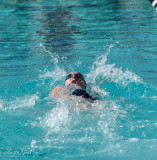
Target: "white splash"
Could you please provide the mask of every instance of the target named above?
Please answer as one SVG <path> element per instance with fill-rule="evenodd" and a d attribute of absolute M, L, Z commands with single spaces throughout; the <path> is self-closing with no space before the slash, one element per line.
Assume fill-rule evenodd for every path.
<path fill-rule="evenodd" d="M 62 131 L 64 132 L 68 130 L 67 128 L 68 128 L 69 123 L 70 119 L 69 116 L 69 112 L 64 101 L 59 101 L 61 102 L 57 104 L 57 107 L 54 107 L 51 111 L 47 113 L 43 120 L 41 120 L 41 124 L 45 129 L 45 127 L 47 128 L 48 127 L 49 128 L 47 134 L 47 136 L 53 132 L 53 133 L 56 132 L 62 132 Z"/>
<path fill-rule="evenodd" d="M 12 110 L 12 109 L 14 110 L 20 108 L 28 107 L 32 107 L 36 104 L 36 100 L 40 99 L 39 98 L 36 94 L 32 95 L 25 95 L 24 97 L 16 98 L 16 99 L 9 102 L 8 101 L 4 102 L 4 100 L 2 106 L 0 108 L 5 111 L 6 110 Z"/>
<path fill-rule="evenodd" d="M 47 50 L 46 49 L 44 45 L 40 44 L 40 45 L 44 50 L 47 54 L 49 54 L 51 58 L 51 62 L 56 65 L 58 64 L 59 55 L 58 57 L 58 55 Z"/>
<path fill-rule="evenodd" d="M 48 77 L 52 78 L 55 77 L 56 82 L 57 81 L 60 80 L 64 77 L 65 77 L 67 73 L 62 69 L 60 67 L 56 66 L 55 69 L 54 69 L 51 71 L 45 71 L 46 73 L 39 75 L 39 78 L 50 78 Z"/>
<path fill-rule="evenodd" d="M 138 140 L 138 138 L 134 137 L 132 138 L 131 138 L 127 141 L 133 142 L 137 142 Z"/>
<path fill-rule="evenodd" d="M 109 81 L 110 82 L 114 82 L 120 85 L 125 86 L 130 83 L 133 82 L 139 83 L 143 83 L 143 82 L 142 78 L 141 78 L 134 73 L 128 70 L 127 70 L 124 72 L 123 73 L 122 68 L 117 68 L 116 69 L 115 64 L 106 64 L 107 60 L 107 55 L 109 54 L 110 50 L 113 46 L 114 45 L 111 45 L 108 50 L 105 54 L 97 58 L 91 69 L 90 73 L 88 74 L 87 75 L 87 79 L 89 79 L 93 84 L 97 83 L 99 85 Z"/>

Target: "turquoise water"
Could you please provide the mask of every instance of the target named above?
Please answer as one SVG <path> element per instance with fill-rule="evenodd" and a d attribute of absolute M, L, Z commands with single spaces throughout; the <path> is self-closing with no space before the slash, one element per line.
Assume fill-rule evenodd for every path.
<path fill-rule="evenodd" d="M 0 82 L 0 159 L 3 160 L 21 159 L 50 160 L 54 159 L 89 160 L 99 159 L 106 160 L 156 160 L 157 154 L 156 150 L 157 146 L 157 59 L 156 51 L 157 37 L 157 13 L 147 0 L 141 0 L 138 2 L 134 0 L 66 0 L 21 0 L 1 0 L 0 5 Z M 74 70 L 81 72 L 84 76 L 87 82 L 87 89 L 90 94 L 99 97 L 101 101 L 91 104 L 85 103 L 80 105 L 76 100 L 72 99 L 67 101 L 62 98 L 57 100 L 48 98 L 50 92 L 57 84 L 62 84 L 67 73 Z"/>

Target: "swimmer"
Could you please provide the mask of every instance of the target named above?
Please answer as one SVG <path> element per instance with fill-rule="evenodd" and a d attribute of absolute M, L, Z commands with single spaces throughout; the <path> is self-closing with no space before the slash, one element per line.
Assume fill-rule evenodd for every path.
<path fill-rule="evenodd" d="M 70 96 L 78 96 L 83 98 L 90 102 L 93 102 L 94 100 L 98 100 L 98 98 L 93 97 L 89 95 L 86 91 L 86 82 L 82 74 L 76 71 L 72 71 L 74 72 L 71 72 L 66 76 L 64 85 L 59 85 L 57 86 L 53 89 L 52 90 L 50 94 L 51 97 L 64 97 L 66 98 Z"/>

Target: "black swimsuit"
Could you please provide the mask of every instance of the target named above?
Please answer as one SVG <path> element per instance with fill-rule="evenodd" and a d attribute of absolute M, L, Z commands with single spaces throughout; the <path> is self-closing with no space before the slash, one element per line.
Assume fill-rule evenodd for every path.
<path fill-rule="evenodd" d="M 90 96 L 87 92 L 81 89 L 77 89 L 73 91 L 71 95 L 80 96 L 84 98 L 90 102 L 93 102 L 94 100 L 98 100 L 98 98 L 94 98 Z"/>

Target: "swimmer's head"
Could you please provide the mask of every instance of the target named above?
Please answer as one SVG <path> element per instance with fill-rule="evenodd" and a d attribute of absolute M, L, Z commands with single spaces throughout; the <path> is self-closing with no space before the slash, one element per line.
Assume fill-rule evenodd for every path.
<path fill-rule="evenodd" d="M 71 72 L 66 76 L 65 81 L 65 86 L 68 86 L 72 84 L 79 86 L 81 89 L 85 90 L 86 88 L 86 83 L 82 74 L 76 71 L 72 71 L 74 72 Z"/>

